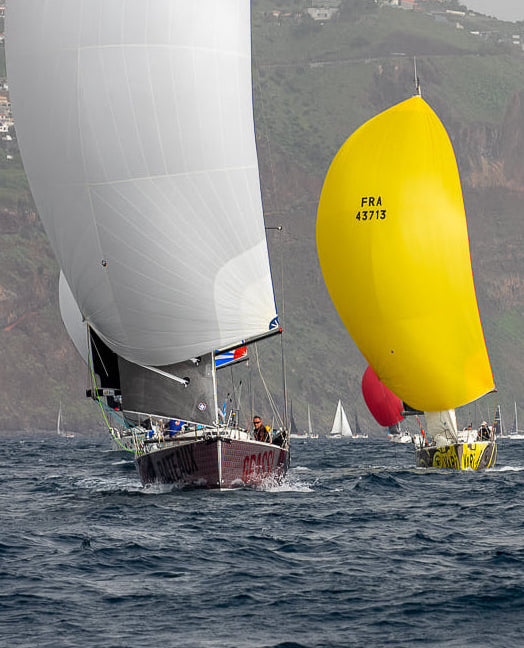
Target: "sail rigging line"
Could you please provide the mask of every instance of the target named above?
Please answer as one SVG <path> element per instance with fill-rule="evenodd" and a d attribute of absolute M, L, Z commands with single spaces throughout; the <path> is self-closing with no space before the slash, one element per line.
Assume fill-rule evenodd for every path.
<path fill-rule="evenodd" d="M 230 369 L 231 391 L 228 392 L 225 401 L 230 404 L 230 410 L 227 419 L 227 424 L 229 425 L 233 415 L 233 412 L 236 412 L 237 420 L 240 420 L 240 415 L 242 411 L 241 403 L 242 383 L 242 379 L 239 380 L 238 388 L 235 385 L 233 368 L 231 365 L 237 364 L 237 361 L 229 364 L 226 367 Z M 245 357 L 245 361 L 249 360 Z"/>
<path fill-rule="evenodd" d="M 283 416 L 284 420 L 284 429 L 289 429 L 288 411 L 287 402 L 288 398 L 287 385 L 286 368 L 284 346 L 284 337 L 282 334 L 281 343 L 281 356 L 282 368 L 283 386 L 284 408 L 284 412 Z"/>
<path fill-rule="evenodd" d="M 287 377 L 286 370 L 285 354 L 284 335 L 281 336 L 281 352 L 282 374 L 283 386 L 284 408 L 283 419 L 284 417 L 284 428 L 289 429 L 288 410 Z M 285 299 L 284 276 L 283 245 L 282 239 L 280 239 L 280 258 L 281 280 L 281 294 L 282 316 L 282 323 L 285 324 Z M 283 230 L 281 225 L 279 231 Z"/>
<path fill-rule="evenodd" d="M 282 370 L 283 392 L 284 405 L 283 410 L 283 422 L 285 430 L 289 428 L 288 407 L 287 380 L 285 356 L 285 348 L 284 341 L 283 326 L 280 326 L 280 332 L 282 333 L 281 342 L 281 360 Z M 283 242 L 280 238 L 279 252 L 280 268 L 281 298 L 281 310 L 277 309 L 279 315 L 279 319 L 284 325 L 285 321 L 285 299 L 284 276 L 284 263 Z M 265 230 L 275 230 L 280 232 L 284 231 L 283 225 L 273 227 L 267 226 Z"/>
<path fill-rule="evenodd" d="M 271 178 L 271 184 L 272 200 L 275 207 L 274 213 L 282 213 L 282 209 L 279 201 L 279 194 L 277 191 L 276 170 L 269 135 L 268 120 L 266 119 L 267 111 L 261 84 L 260 69 L 257 63 L 258 60 L 255 41 L 252 38 L 251 45 L 252 49 L 253 89 L 257 91 L 260 108 L 259 112 L 261 125 L 261 129 L 255 129 L 259 133 L 263 135 L 267 149 L 267 153 Z M 286 371 L 283 336 L 281 340 L 282 371 L 284 407 L 283 416 L 284 428 L 288 429 L 288 405 Z M 281 238 L 280 243 L 281 292 L 281 302 L 282 310 L 276 309 L 280 316 L 280 321 L 285 324 L 284 266 L 283 259 L 283 243 Z M 266 230 L 275 229 L 280 232 L 284 231 L 282 225 L 274 227 L 266 226 Z M 264 212 L 264 217 L 268 213 Z"/>
<path fill-rule="evenodd" d="M 233 394 L 236 400 L 237 404 L 236 408 L 235 408 L 238 412 L 238 420 L 240 423 L 240 418 L 242 410 L 241 405 L 242 384 L 242 379 L 240 379 L 238 387 L 238 393 L 233 382 Z"/>
<path fill-rule="evenodd" d="M 249 373 L 248 374 L 248 397 L 250 405 L 249 419 L 246 423 L 246 428 L 250 428 L 255 412 L 254 393 L 253 384 L 252 365 L 248 362 Z"/>
<path fill-rule="evenodd" d="M 255 343 L 255 355 L 257 363 L 258 372 L 266 393 L 273 415 L 278 421 L 280 426 L 283 426 L 283 422 L 282 418 L 279 413 L 273 397 L 269 389 L 262 373 L 258 351 L 257 345 Z"/>

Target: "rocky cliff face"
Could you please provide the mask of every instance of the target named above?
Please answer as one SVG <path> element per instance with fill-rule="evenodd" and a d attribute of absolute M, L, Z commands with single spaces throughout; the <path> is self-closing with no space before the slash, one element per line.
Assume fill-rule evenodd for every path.
<path fill-rule="evenodd" d="M 524 190 L 524 90 L 514 94 L 509 103 L 505 114 L 503 124 L 500 135 L 500 141 L 498 150 L 503 170 L 504 178 L 508 187 L 519 190 Z"/>
<path fill-rule="evenodd" d="M 524 192 L 524 92 L 517 92 L 510 98 L 501 126 L 479 123 L 458 125 L 452 135 L 462 176 L 462 182 L 474 188 L 501 187 Z"/>
<path fill-rule="evenodd" d="M 78 430 L 96 429 L 95 408 L 82 398 L 86 385 L 86 369 L 75 350 L 62 324 L 58 309 L 58 267 L 34 208 L 21 205 L 3 209 L 0 215 L 0 356 L 2 360 L 0 371 L 0 430 L 17 430 L 52 429 L 56 422 L 56 416 L 60 402 L 67 413 L 68 424 Z"/>
<path fill-rule="evenodd" d="M 0 235 L 2 239 L 0 282 L 0 329 L 10 331 L 21 321 L 36 314 L 41 308 L 48 304 L 51 286 L 55 279 L 56 269 L 52 254 L 34 209 L 19 209 L 2 209 L 0 220 Z"/>
<path fill-rule="evenodd" d="M 460 170 L 463 185 L 479 188 L 489 186 L 499 186 L 505 184 L 504 167 L 500 159 L 499 152 L 500 128 L 489 124 L 476 123 L 459 126 L 453 137 L 457 160 Z"/>

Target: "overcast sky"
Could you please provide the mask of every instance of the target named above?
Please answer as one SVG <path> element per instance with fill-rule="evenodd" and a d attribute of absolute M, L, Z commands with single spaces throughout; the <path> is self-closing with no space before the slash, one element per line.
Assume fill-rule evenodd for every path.
<path fill-rule="evenodd" d="M 499 19 L 510 21 L 524 20 L 524 0 L 462 0 L 462 4 L 466 5 L 469 9 L 480 12 L 487 15 L 494 16 Z"/>

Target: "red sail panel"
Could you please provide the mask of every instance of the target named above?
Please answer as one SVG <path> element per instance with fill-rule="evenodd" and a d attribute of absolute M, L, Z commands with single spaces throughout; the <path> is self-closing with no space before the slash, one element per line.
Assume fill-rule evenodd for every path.
<path fill-rule="evenodd" d="M 381 426 L 386 427 L 394 425 L 403 419 L 402 412 L 403 408 L 402 401 L 382 383 L 376 375 L 372 368 L 369 365 L 363 375 L 362 382 L 362 390 L 365 401 L 370 411 L 376 420 Z"/>

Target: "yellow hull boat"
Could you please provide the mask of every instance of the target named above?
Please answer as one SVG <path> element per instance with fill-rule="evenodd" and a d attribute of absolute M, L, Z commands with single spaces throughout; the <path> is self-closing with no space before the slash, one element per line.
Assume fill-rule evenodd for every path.
<path fill-rule="evenodd" d="M 428 446 L 416 450 L 416 466 L 426 468 L 449 468 L 463 470 L 478 470 L 491 468 L 495 465 L 497 456 L 497 447 L 495 441 L 482 441 L 474 443 L 459 443 L 442 446 Z"/>

